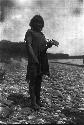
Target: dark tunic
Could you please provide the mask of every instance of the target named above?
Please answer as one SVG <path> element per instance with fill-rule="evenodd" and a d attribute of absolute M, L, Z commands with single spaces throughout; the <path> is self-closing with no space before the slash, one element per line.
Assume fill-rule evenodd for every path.
<path fill-rule="evenodd" d="M 38 75 L 49 74 L 49 68 L 47 55 L 46 50 L 46 44 L 47 44 L 44 34 L 41 32 L 36 32 L 30 29 L 26 32 L 25 38 L 26 44 L 28 56 L 28 60 L 27 73 L 27 79 L 29 79 L 37 77 Z M 39 63 L 39 65 L 36 65 L 33 59 L 29 53 L 28 51 L 28 47 L 27 46 L 30 44 L 31 45 L 35 54 L 38 59 Z M 29 38 L 29 42 L 28 40 Z"/>

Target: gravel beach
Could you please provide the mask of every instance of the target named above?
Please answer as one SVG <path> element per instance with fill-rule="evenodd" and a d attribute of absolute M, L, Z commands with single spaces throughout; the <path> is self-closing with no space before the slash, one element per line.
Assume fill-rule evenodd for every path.
<path fill-rule="evenodd" d="M 29 124 L 27 123 L 34 124 L 43 124 L 47 123 L 51 124 L 65 124 L 74 123 L 72 124 L 79 123 L 84 123 L 83 117 L 84 115 L 84 69 L 83 67 L 73 66 L 64 64 L 54 63 L 50 63 L 49 61 L 50 69 L 50 77 L 44 76 L 43 77 L 41 95 L 41 99 L 43 102 L 45 106 L 41 108 L 38 112 L 33 111 L 29 106 L 30 101 L 29 96 L 29 91 L 27 82 L 25 80 L 26 74 L 27 62 L 23 60 L 21 61 L 10 61 L 12 62 L 5 64 L 4 62 L 2 66 L 4 68 L 5 72 L 4 80 L 3 78 L 0 82 L 0 93 L 1 99 L 5 102 L 11 101 L 10 106 L 13 111 L 13 112 L 9 114 L 9 117 L 4 117 L 4 116 L 0 118 L 0 123 L 15 124 Z M 24 101 L 24 98 L 27 98 L 26 101 Z M 15 98 L 16 99 L 12 98 L 12 96 L 14 97 L 15 94 Z M 18 96 L 19 94 L 19 98 L 17 98 Z M 23 99 L 22 101 L 22 97 L 23 95 Z M 13 102 L 16 101 L 15 103 Z M 11 94 L 11 98 L 10 96 Z M 21 96 L 21 100 L 20 98 Z"/>

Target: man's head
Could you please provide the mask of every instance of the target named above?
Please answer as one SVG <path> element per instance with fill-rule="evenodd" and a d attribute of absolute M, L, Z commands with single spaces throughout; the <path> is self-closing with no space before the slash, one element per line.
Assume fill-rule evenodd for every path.
<path fill-rule="evenodd" d="M 43 18 L 39 15 L 35 15 L 31 20 L 29 25 L 30 25 L 32 29 L 38 32 L 41 31 L 44 26 L 44 22 Z"/>

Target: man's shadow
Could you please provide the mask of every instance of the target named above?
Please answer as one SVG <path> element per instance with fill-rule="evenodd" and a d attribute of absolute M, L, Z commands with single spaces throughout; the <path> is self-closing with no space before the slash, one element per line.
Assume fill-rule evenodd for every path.
<path fill-rule="evenodd" d="M 23 94 L 13 93 L 11 94 L 7 97 L 7 101 L 8 100 L 12 101 L 12 105 L 19 105 L 23 108 L 26 107 L 30 107 L 30 97 L 25 97 Z"/>
<path fill-rule="evenodd" d="M 13 94 L 11 94 L 7 97 L 7 100 L 4 101 L 2 100 L 0 101 L 0 118 L 2 120 L 6 119 L 6 118 L 9 118 L 10 115 L 12 115 L 12 113 L 14 113 L 14 108 L 15 106 L 20 105 L 22 109 L 22 108 L 25 109 L 26 107 L 30 107 L 30 98 L 29 97 L 25 97 L 23 94 L 17 94 L 17 93 L 13 93 Z M 26 110 L 27 110 L 27 109 Z M 25 110 L 24 110 L 25 111 Z"/>

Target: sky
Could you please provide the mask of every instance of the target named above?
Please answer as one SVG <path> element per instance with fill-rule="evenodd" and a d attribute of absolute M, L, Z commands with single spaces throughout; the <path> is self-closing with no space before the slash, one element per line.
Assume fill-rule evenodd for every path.
<path fill-rule="evenodd" d="M 28 28 L 30 28 L 29 25 L 30 20 L 35 14 L 39 14 L 44 18 L 45 24 L 44 28 L 43 29 L 43 33 L 44 33 L 46 38 L 49 39 L 54 39 L 58 41 L 59 43 L 59 47 L 53 46 L 52 48 L 48 49 L 48 52 L 55 53 L 66 53 L 70 55 L 83 55 L 84 53 L 84 1 L 82 0 L 0 0 L 0 40 L 6 39 L 7 40 L 11 40 L 9 41 L 16 42 L 23 41 L 24 39 L 25 34 Z"/>

